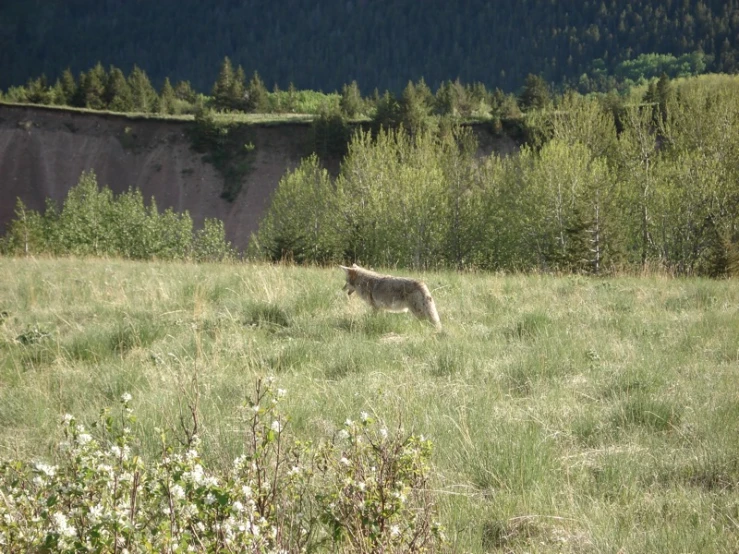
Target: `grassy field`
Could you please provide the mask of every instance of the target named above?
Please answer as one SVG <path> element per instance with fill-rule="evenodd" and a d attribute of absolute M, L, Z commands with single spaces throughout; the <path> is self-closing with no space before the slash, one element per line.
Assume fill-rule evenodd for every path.
<path fill-rule="evenodd" d="M 86 422 L 130 391 L 138 418 L 135 434 L 145 455 L 155 455 L 157 427 L 176 429 L 189 400 L 199 397 L 204 453 L 210 464 L 227 466 L 241 450 L 235 415 L 257 376 L 273 375 L 287 392 L 286 407 L 292 432 L 302 438 L 330 433 L 362 410 L 431 438 L 434 444 L 435 491 L 453 552 L 736 552 L 739 544 L 739 286 L 736 281 L 680 280 L 656 276 L 607 278 L 431 273 L 423 275 L 435 298 L 445 330 L 442 334 L 404 314 L 372 314 L 358 299 L 343 295 L 341 270 L 257 265 L 198 265 L 107 260 L 0 259 L 0 458 L 53 459 L 61 415 L 69 413 Z"/>

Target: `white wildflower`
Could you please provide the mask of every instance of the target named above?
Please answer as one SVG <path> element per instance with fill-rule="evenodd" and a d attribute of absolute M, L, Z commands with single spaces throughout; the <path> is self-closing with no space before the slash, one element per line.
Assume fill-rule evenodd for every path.
<path fill-rule="evenodd" d="M 351 420 L 352 419 L 347 418 L 344 423 L 345 426 L 350 427 L 355 423 Z"/>
<path fill-rule="evenodd" d="M 216 501 L 216 497 L 212 494 L 214 493 L 209 493 L 204 500 L 204 501 L 206 505 L 211 505 L 215 503 Z"/>
<path fill-rule="evenodd" d="M 185 496 L 185 492 L 184 488 L 180 485 L 179 484 L 175 484 L 175 485 L 171 487 L 170 491 L 173 498 L 177 500 L 183 499 Z"/>
<path fill-rule="evenodd" d="M 233 509 L 238 513 L 242 513 L 244 510 L 244 505 L 238 500 L 233 503 Z"/>
<path fill-rule="evenodd" d="M 280 398 L 284 397 L 287 393 L 286 389 L 278 388 L 277 391 L 277 397 Z"/>
<path fill-rule="evenodd" d="M 398 525 L 392 525 L 390 529 L 390 534 L 391 538 L 393 538 L 397 537 L 400 533 L 400 529 Z"/>
<path fill-rule="evenodd" d="M 252 489 L 249 485 L 244 485 L 241 490 L 245 498 L 250 498 L 252 495 Z"/>
<path fill-rule="evenodd" d="M 121 395 L 121 400 L 123 403 L 127 403 L 131 401 L 132 400 L 132 396 L 130 393 L 126 392 Z"/>
<path fill-rule="evenodd" d="M 368 413 L 363 411 L 363 412 L 360 413 L 360 417 L 363 422 L 365 422 L 369 419 L 369 415 Z"/>
<path fill-rule="evenodd" d="M 37 462 L 35 468 L 40 472 L 44 474 L 49 477 L 53 477 L 56 474 L 57 468 L 56 466 L 50 465 L 41 462 Z"/>
<path fill-rule="evenodd" d="M 77 437 L 77 443 L 80 445 L 85 445 L 89 443 L 92 439 L 92 436 L 86 433 L 80 433 Z"/>
<path fill-rule="evenodd" d="M 388 435 L 388 430 L 385 428 L 381 428 L 379 432 L 380 432 L 380 434 L 383 439 L 387 439 Z"/>
<path fill-rule="evenodd" d="M 218 485 L 218 479 L 214 476 L 209 476 L 204 478 L 203 482 L 206 487 L 211 487 L 209 488 L 217 487 Z"/>
<path fill-rule="evenodd" d="M 118 458 L 121 456 L 122 452 L 120 447 L 116 445 L 114 445 L 110 447 L 110 454 L 114 457 Z"/>
<path fill-rule="evenodd" d="M 72 538 L 76 536 L 76 529 L 72 526 L 68 524 L 67 518 L 63 513 L 57 512 L 52 515 L 52 522 L 54 526 L 55 531 L 63 538 Z"/>
<path fill-rule="evenodd" d="M 74 419 L 74 417 L 70 414 L 66 413 L 68 414 L 64 414 L 62 421 L 64 424 L 69 425 Z"/>
<path fill-rule="evenodd" d="M 341 439 L 344 440 L 348 439 L 350 436 L 349 432 L 345 429 L 341 429 L 338 434 Z"/>
<path fill-rule="evenodd" d="M 191 471 L 184 472 L 182 475 L 183 480 L 187 482 L 191 482 L 194 484 L 199 485 L 203 483 L 204 478 L 204 474 L 202 466 L 200 464 L 196 464 Z"/>
<path fill-rule="evenodd" d="M 103 508 L 102 504 L 98 503 L 98 504 L 89 508 L 88 516 L 90 520 L 91 524 L 95 525 L 100 522 L 103 512 Z"/>
<path fill-rule="evenodd" d="M 282 430 L 282 425 L 280 421 L 276 420 L 272 422 L 271 426 L 271 430 L 279 434 Z"/>
<path fill-rule="evenodd" d="M 345 457 L 342 457 L 339 461 L 342 465 L 349 466 L 351 462 L 350 461 L 350 460 Z"/>

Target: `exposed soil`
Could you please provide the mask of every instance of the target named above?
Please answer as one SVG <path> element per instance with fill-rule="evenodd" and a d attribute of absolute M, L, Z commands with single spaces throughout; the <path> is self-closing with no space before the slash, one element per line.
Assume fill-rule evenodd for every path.
<path fill-rule="evenodd" d="M 145 199 L 154 198 L 160 211 L 170 207 L 177 211 L 189 211 L 197 228 L 205 218 L 216 217 L 224 221 L 228 239 L 239 249 L 245 248 L 252 232 L 256 231 L 271 194 L 284 174 L 298 165 L 310 147 L 310 127 L 306 124 L 286 124 L 271 126 L 255 126 L 255 160 L 245 179 L 240 193 L 233 203 L 222 199 L 223 178 L 211 164 L 202 161 L 203 155 L 191 150 L 185 122 L 137 119 L 105 114 L 96 114 L 16 106 L 0 105 L 0 235 L 12 219 L 17 198 L 21 198 L 28 208 L 43 210 L 47 196 L 60 204 L 69 189 L 77 183 L 83 170 L 93 170 L 101 186 L 106 185 L 117 193 L 133 188 L 140 189 Z"/>
<path fill-rule="evenodd" d="M 93 170 L 101 186 L 106 185 L 117 194 L 131 188 L 139 188 L 146 199 L 154 198 L 160 212 L 169 207 L 177 211 L 189 211 L 195 226 L 200 228 L 204 219 L 215 217 L 224 221 L 227 238 L 240 250 L 245 249 L 252 233 L 256 231 L 272 194 L 283 175 L 296 167 L 311 150 L 311 127 L 304 123 L 285 123 L 277 125 L 254 125 L 255 159 L 243 182 L 241 191 L 232 203 L 220 197 L 225 180 L 213 166 L 203 160 L 203 155 L 192 150 L 186 132 L 188 122 L 169 120 L 131 118 L 119 115 L 88 113 L 55 109 L 0 104 L 0 236 L 13 218 L 17 198 L 21 198 L 28 208 L 43 210 L 47 196 L 60 205 L 68 190 L 76 184 L 83 170 Z M 477 129 L 482 155 L 495 151 L 506 154 L 517 151 L 518 145 L 508 137 L 492 136 L 482 127 Z M 339 166 L 338 161 L 329 162 L 329 170 L 335 175 Z"/>

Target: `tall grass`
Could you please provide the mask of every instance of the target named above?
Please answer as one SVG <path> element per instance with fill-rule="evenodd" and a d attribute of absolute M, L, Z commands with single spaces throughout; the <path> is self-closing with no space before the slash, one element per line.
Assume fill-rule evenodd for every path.
<path fill-rule="evenodd" d="M 288 393 L 284 406 L 293 432 L 304 438 L 336 431 L 339 423 L 364 411 L 431 438 L 434 444 L 435 490 L 453 552 L 735 552 L 739 539 L 739 288 L 735 281 L 681 280 L 657 276 L 598 278 L 442 273 L 422 274 L 433 294 L 446 332 L 440 334 L 406 314 L 374 314 L 356 298 L 342 294 L 340 270 L 236 264 L 200 265 L 99 260 L 0 258 L 0 458 L 54 458 L 61 415 L 72 412 L 80 421 L 91 421 L 125 392 L 131 392 L 139 421 L 134 431 L 142 455 L 153 455 L 158 443 L 156 428 L 179 430 L 181 416 L 197 396 L 204 456 L 210 464 L 226 467 L 240 450 L 242 438 L 234 419 L 256 376 L 273 375 Z"/>

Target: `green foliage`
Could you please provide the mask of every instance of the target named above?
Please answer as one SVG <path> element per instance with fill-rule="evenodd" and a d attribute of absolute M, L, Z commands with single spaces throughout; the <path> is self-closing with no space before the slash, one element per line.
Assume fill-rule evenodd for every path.
<path fill-rule="evenodd" d="M 534 110 L 541 110 L 547 108 L 551 101 L 549 87 L 546 81 L 539 75 L 529 74 L 526 78 L 524 85 L 519 97 L 519 105 L 523 111 Z"/>
<path fill-rule="evenodd" d="M 128 83 L 131 92 L 132 110 L 145 113 L 157 112 L 158 96 L 149 79 L 145 71 L 140 68 L 135 64 L 128 78 Z"/>
<path fill-rule="evenodd" d="M 313 145 L 313 152 L 318 155 L 320 159 L 342 159 L 346 153 L 352 132 L 352 127 L 342 113 L 335 109 L 331 110 L 325 110 L 320 113 L 318 117 L 314 119 L 311 125 Z"/>
<path fill-rule="evenodd" d="M 169 209 L 159 215 L 154 199 L 147 207 L 139 189 L 130 189 L 116 197 L 108 187 L 99 188 L 95 174 L 91 172 L 83 172 L 77 185 L 70 189 L 59 212 L 50 201 L 44 214 L 28 210 L 19 199 L 16 209 L 16 215 L 0 245 L 3 252 L 11 254 L 39 254 L 93 256 L 118 256 L 131 259 L 193 259 L 197 261 L 218 261 L 231 258 L 234 254 L 229 242 L 225 238 L 223 222 L 206 218 L 203 228 L 193 232 L 192 220 L 187 212 L 178 214 Z"/>
<path fill-rule="evenodd" d="M 342 114 L 351 119 L 363 114 L 365 110 L 365 105 L 360 90 L 356 81 L 352 81 L 349 85 L 343 85 L 340 102 L 340 109 Z"/>
<path fill-rule="evenodd" d="M 436 520 L 429 483 L 431 442 L 411 434 L 390 430 L 363 412 L 359 423 L 347 420 L 337 437 L 317 440 L 314 444 L 296 442 L 287 431 L 289 419 L 280 409 L 286 391 L 275 387 L 273 379 L 259 380 L 237 419 L 244 429 L 244 449 L 227 471 L 208 467 L 201 457 L 197 405 L 190 405 L 192 421 L 181 424 L 185 434 L 181 446 L 172 446 L 166 433 L 161 432 L 161 458 L 149 462 L 138 454 L 132 428 L 137 424 L 130 394 L 122 393 L 120 410 L 105 409 L 90 431 L 71 414 L 62 418 L 64 437 L 57 462 L 0 461 L 0 543 L 9 554 L 39 549 L 73 553 L 81 548 L 100 551 L 187 551 L 191 550 L 245 552 L 305 552 L 330 544 L 334 551 L 377 552 L 428 552 L 442 544 L 442 532 Z"/>
<path fill-rule="evenodd" d="M 277 372 L 271 390 L 288 389 L 273 412 L 271 395 L 259 402 L 262 438 L 282 414 L 279 473 L 301 468 L 295 482 L 278 478 L 277 499 L 296 492 L 289 484 L 312 483 L 303 500 L 322 494 L 316 504 L 302 503 L 299 522 L 315 521 L 312 552 L 357 552 L 348 534 L 376 526 L 403 531 L 407 519 L 397 512 L 383 521 L 381 512 L 349 512 L 349 504 L 375 506 L 381 491 L 366 477 L 383 466 L 382 428 L 387 430 L 391 451 L 414 457 L 392 438 L 402 424 L 401 440 L 422 432 L 434 442 L 427 489 L 450 544 L 428 547 L 431 552 L 580 552 L 594 550 L 641 552 L 732 552 L 736 544 L 736 511 L 739 498 L 739 407 L 736 401 L 739 287 L 729 279 L 673 278 L 663 275 L 589 277 L 454 270 L 423 272 L 377 267 L 378 271 L 421 278 L 429 285 L 446 328 L 445 337 L 431 332 L 407 314 L 374 314 L 361 300 L 341 294 L 341 269 L 269 264 L 207 264 L 109 259 L 53 259 L 0 257 L 0 437 L 2 462 L 20 464 L 32 513 L 61 511 L 76 531 L 88 533 L 90 508 L 103 504 L 102 529 L 114 534 L 114 514 L 129 522 L 131 496 L 108 502 L 116 474 L 122 496 L 133 489 L 110 450 L 124 427 L 129 427 L 129 459 L 140 457 L 135 510 L 140 527 L 119 526 L 122 536 L 137 537 L 162 524 L 152 541 L 196 535 L 214 545 L 216 523 L 225 524 L 237 499 L 251 513 L 240 486 L 255 473 L 248 457 L 237 466 L 234 461 L 251 450 L 255 380 Z M 75 474 L 57 421 L 71 413 L 103 453 Z M 2 520 L 0 525 L 50 532 L 50 519 Z M 116 401 L 129 390 L 136 420 L 127 425 Z M 298 458 L 306 446 L 314 452 L 325 440 L 337 448 L 330 457 Z M 104 408 L 111 407 L 113 433 L 93 424 Z M 45 480 L 47 492 L 59 491 L 55 506 L 45 506 L 37 476 Z M 266 472 L 274 468 L 275 439 L 260 459 Z M 170 495 L 154 485 L 153 475 L 170 485 L 174 512 L 166 513 Z M 82 480 L 91 495 L 65 496 Z M 197 414 L 199 444 L 194 444 L 191 406 Z M 35 462 L 57 467 L 54 482 Z M 200 464 L 204 482 L 195 487 L 190 478 Z M 386 498 L 393 503 L 403 492 L 391 487 Z M 0 506 L 9 499 L 4 472 Z M 405 502 L 421 496 L 413 484 Z M 276 516 L 283 529 L 290 511 Z M 228 494 L 228 504 L 220 505 L 217 493 Z M 205 530 L 187 526 L 202 520 Z M 344 542 L 332 542 L 334 528 Z"/>
<path fill-rule="evenodd" d="M 310 194 L 298 188 L 289 193 L 289 176 L 280 195 L 280 231 L 268 233 L 274 241 L 255 244 L 252 250 L 277 260 L 291 252 L 300 262 L 335 260 L 337 256 L 369 265 L 567 271 L 598 274 L 627 267 L 643 269 L 656 265 L 681 274 L 724 275 L 731 273 L 739 234 L 736 159 L 739 95 L 735 81 L 670 81 L 665 77 L 654 85 L 654 106 L 625 105 L 616 98 L 585 97 L 571 92 L 558 99 L 556 108 L 528 112 L 524 124 L 531 140 L 515 157 L 479 156 L 474 133 L 440 119 L 439 125 L 426 125 L 420 85 L 409 84 L 400 103 L 387 93 L 378 101 L 373 133 L 358 132 L 351 141 L 334 187 L 323 186 L 333 201 L 323 200 L 309 212 L 313 215 L 289 220 L 291 194 L 296 194 L 295 205 L 305 205 Z M 315 239 L 308 222 L 332 218 L 341 221 L 332 232 L 331 254 L 317 256 L 306 245 Z M 276 222 L 268 212 L 265 221 Z"/>
<path fill-rule="evenodd" d="M 251 169 L 255 155 L 254 146 L 254 133 L 249 125 L 230 122 L 223 122 L 217 121 L 214 114 L 211 110 L 205 108 L 200 110 L 195 114 L 194 123 L 188 127 L 188 132 L 194 150 L 205 154 L 204 160 L 214 165 L 224 178 L 224 187 L 220 196 L 230 202 L 236 199 L 241 190 L 244 177 Z"/>
<path fill-rule="evenodd" d="M 258 73 L 255 71 L 246 88 L 245 96 L 246 102 L 246 111 L 252 112 L 263 113 L 268 110 L 269 102 L 269 94 L 264 83 Z"/>
<path fill-rule="evenodd" d="M 310 262 L 319 263 L 335 262 L 343 258 L 345 246 L 342 241 L 345 234 L 343 227 L 346 223 L 341 214 L 342 195 L 330 180 L 327 170 L 321 167 L 317 156 L 313 155 L 303 160 L 299 167 L 281 180 L 273 196 L 270 209 L 253 241 L 252 249 L 259 255 L 274 261 L 291 260 L 300 263 Z"/>
<path fill-rule="evenodd" d="M 630 2 L 587 2 L 573 12 L 547 0 L 495 5 L 479 0 L 455 6 L 440 0 L 421 2 L 402 0 L 391 10 L 380 4 L 361 2 L 336 2 L 319 8 L 293 0 L 283 4 L 262 6 L 258 19 L 247 4 L 233 3 L 213 11 L 193 0 L 168 1 L 142 18 L 134 6 L 123 5 L 112 18 L 107 6 L 91 0 L 81 0 L 72 8 L 60 3 L 33 9 L 19 0 L 7 0 L 0 5 L 0 19 L 10 40 L 0 55 L 0 88 L 26 83 L 30 77 L 59 70 L 69 64 L 99 59 L 126 68 L 142 63 L 142 53 L 156 53 L 147 68 L 153 81 L 161 85 L 165 77 L 187 76 L 198 90 L 209 93 L 223 55 L 252 64 L 247 73 L 258 70 L 270 90 L 275 83 L 285 90 L 291 81 L 311 90 L 341 90 L 343 85 L 355 79 L 370 91 L 376 88 L 400 94 L 407 81 L 424 77 L 433 88 L 458 77 L 468 83 L 478 82 L 510 92 L 518 91 L 529 73 L 538 73 L 558 87 L 583 83 L 582 93 L 609 90 L 622 79 L 656 78 L 665 70 L 670 77 L 703 71 L 735 73 L 738 69 L 736 0 L 673 1 L 658 5 L 646 0 Z M 196 52 L 186 46 L 195 36 L 203 46 Z M 111 49 L 108 38 L 120 36 L 120 44 Z M 217 35 L 219 40 L 205 44 L 203 38 Z"/>

